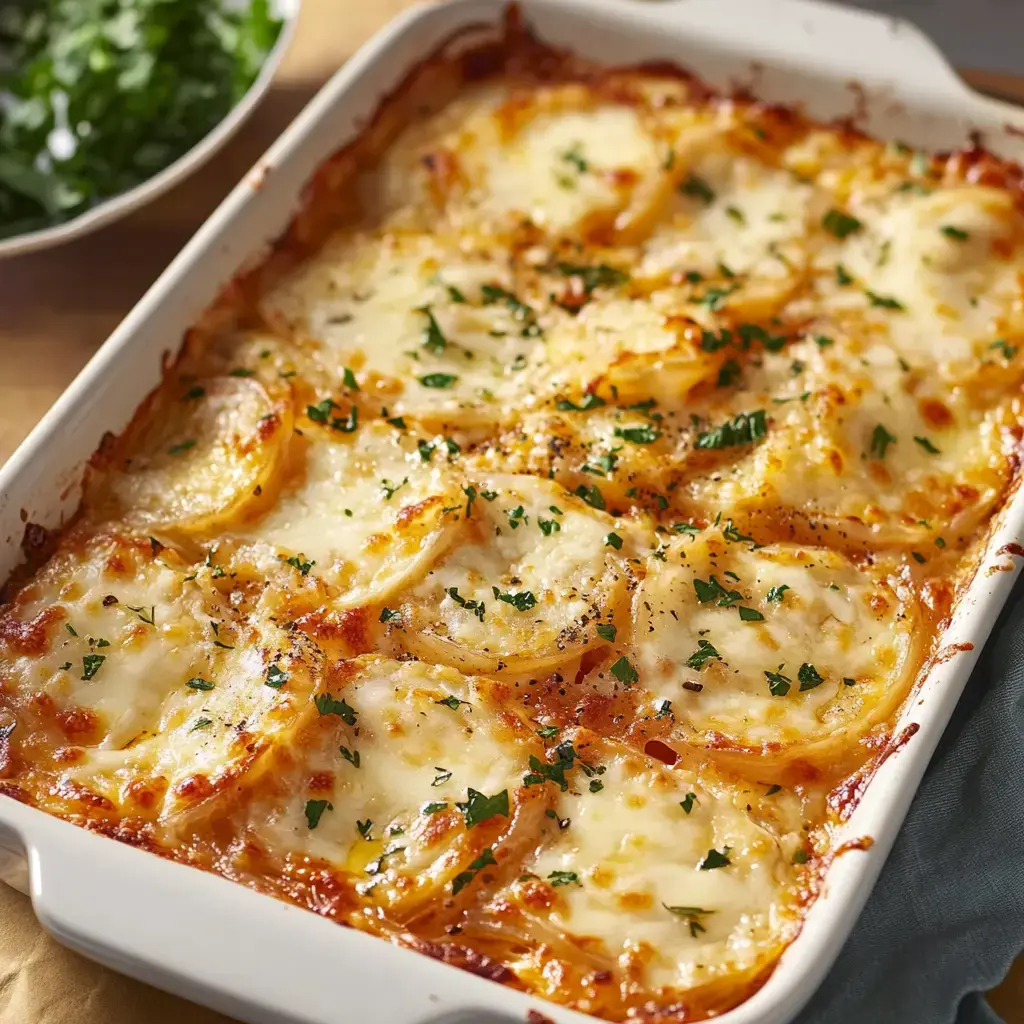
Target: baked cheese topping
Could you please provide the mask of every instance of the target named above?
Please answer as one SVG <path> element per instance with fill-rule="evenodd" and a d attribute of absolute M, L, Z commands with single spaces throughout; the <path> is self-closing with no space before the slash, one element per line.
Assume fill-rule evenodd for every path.
<path fill-rule="evenodd" d="M 938 159 L 745 99 L 726 99 L 671 71 L 587 68 L 513 27 L 497 47 L 430 62 L 352 144 L 318 171 L 293 226 L 268 259 L 230 284 L 121 435 L 104 439 L 87 470 L 81 511 L 64 531 L 28 531 L 32 557 L 7 585 L 0 608 L 0 789 L 9 796 L 607 1020 L 718 1016 L 757 988 L 794 934 L 831 855 L 835 822 L 883 754 L 897 714 L 940 647 L 939 633 L 1016 478 L 1022 429 L 1024 232 L 1011 168 L 976 149 Z"/>

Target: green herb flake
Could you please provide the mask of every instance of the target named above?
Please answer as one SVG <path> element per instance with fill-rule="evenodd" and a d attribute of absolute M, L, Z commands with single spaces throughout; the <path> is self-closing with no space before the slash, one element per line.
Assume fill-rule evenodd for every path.
<path fill-rule="evenodd" d="M 811 663 L 803 663 L 798 670 L 799 689 L 801 692 L 815 688 L 823 683 L 824 679 Z"/>
<path fill-rule="evenodd" d="M 604 544 L 617 550 L 621 550 L 623 543 L 622 537 L 613 532 L 606 535 L 604 539 Z"/>
<path fill-rule="evenodd" d="M 731 862 L 728 855 L 732 849 L 728 846 L 724 846 L 722 853 L 713 848 L 709 850 L 706 856 L 699 866 L 699 870 L 710 870 L 722 868 L 730 866 Z"/>
<path fill-rule="evenodd" d="M 551 536 L 553 533 L 561 532 L 561 525 L 555 520 L 547 520 L 540 518 L 538 520 L 538 526 L 544 536 Z"/>
<path fill-rule="evenodd" d="M 872 432 L 870 448 L 870 455 L 874 458 L 881 460 L 885 458 L 886 452 L 890 445 L 897 442 L 897 438 L 893 435 L 881 424 L 877 424 Z"/>
<path fill-rule="evenodd" d="M 688 926 L 691 937 L 695 937 L 707 930 L 699 918 L 715 913 L 699 907 L 683 906 L 671 906 L 664 903 L 661 904 L 665 910 L 678 917 Z"/>
<path fill-rule="evenodd" d="M 584 485 L 580 485 L 572 492 L 590 506 L 603 512 L 606 507 L 603 496 L 595 484 L 588 487 Z"/>
<path fill-rule="evenodd" d="M 344 699 L 335 699 L 330 693 L 322 693 L 315 696 L 314 702 L 319 714 L 323 716 L 332 714 L 340 717 L 348 726 L 355 726 L 356 713 L 352 707 L 348 705 Z"/>
<path fill-rule="evenodd" d="M 689 792 L 680 803 L 680 806 L 688 816 L 692 811 L 694 804 L 699 802 L 695 792 Z"/>
<path fill-rule="evenodd" d="M 469 864 L 467 870 L 459 873 L 452 879 L 452 895 L 456 895 L 468 884 L 473 881 L 477 873 L 486 867 L 497 863 L 494 858 L 492 848 L 486 848 L 481 855 Z"/>
<path fill-rule="evenodd" d="M 384 607 L 382 610 L 378 620 L 381 623 L 402 623 L 402 616 L 400 611 Z"/>
<path fill-rule="evenodd" d="M 757 410 L 751 413 L 740 413 L 734 419 L 709 430 L 699 432 L 696 443 L 696 448 L 707 449 L 718 449 L 752 443 L 767 436 L 766 416 L 764 410 Z"/>
<path fill-rule="evenodd" d="M 265 685 L 275 689 L 279 689 L 283 687 L 285 683 L 291 675 L 276 662 L 269 667 L 265 681 Z"/>
<path fill-rule="evenodd" d="M 87 681 L 93 679 L 107 658 L 103 655 L 89 654 L 83 657 L 83 672 L 81 679 Z"/>
<path fill-rule="evenodd" d="M 547 877 L 547 879 L 553 887 L 573 885 L 581 886 L 582 885 L 576 872 L 564 870 L 553 870 Z"/>
<path fill-rule="evenodd" d="M 192 677 L 186 681 L 186 686 L 193 690 L 202 691 L 212 691 L 216 684 L 201 677 Z"/>
<path fill-rule="evenodd" d="M 780 602 L 783 600 L 785 591 L 792 589 L 787 585 L 783 584 L 770 588 L 767 594 L 767 600 L 770 602 Z"/>
<path fill-rule="evenodd" d="M 575 411 L 584 412 L 607 405 L 605 400 L 596 394 L 588 392 L 583 397 L 580 403 L 576 404 L 571 401 L 564 399 L 556 401 L 556 408 L 560 411 Z"/>
<path fill-rule="evenodd" d="M 822 222 L 824 229 L 841 240 L 858 231 L 862 228 L 862 224 L 858 219 L 833 208 L 824 215 Z"/>
<path fill-rule="evenodd" d="M 896 311 L 904 311 L 905 307 L 900 301 L 893 297 L 881 295 L 870 290 L 866 290 L 865 293 L 871 306 Z"/>
<path fill-rule="evenodd" d="M 188 439 L 172 446 L 167 450 L 169 455 L 174 456 L 178 456 L 183 454 L 195 447 L 197 443 L 197 439 Z"/>
<path fill-rule="evenodd" d="M 313 565 L 316 565 L 315 561 L 305 561 L 299 556 L 293 556 L 283 560 L 288 564 L 291 565 L 299 571 L 303 576 L 307 576 Z"/>
<path fill-rule="evenodd" d="M 333 810 L 333 805 L 325 799 L 319 800 L 308 800 L 305 805 L 305 816 L 307 821 L 307 825 L 310 830 L 315 829 L 318 825 L 324 812 L 328 810 Z"/>
<path fill-rule="evenodd" d="M 509 796 L 507 788 L 492 796 L 488 796 L 470 787 L 467 790 L 467 800 L 463 802 L 457 802 L 456 806 L 463 812 L 467 830 L 472 828 L 496 816 L 509 817 Z"/>
<path fill-rule="evenodd" d="M 704 638 L 698 640 L 698 645 L 696 650 L 687 658 L 686 665 L 691 668 L 699 671 L 709 660 L 722 658 L 714 646 Z"/>
<path fill-rule="evenodd" d="M 691 173 L 686 178 L 678 187 L 678 191 L 687 196 L 700 200 L 706 205 L 710 205 L 716 198 L 715 193 L 703 178 Z"/>
<path fill-rule="evenodd" d="M 614 677 L 628 687 L 634 684 L 638 681 L 638 674 L 636 670 L 625 656 L 621 656 L 617 661 L 612 664 L 609 670 Z"/>
<path fill-rule="evenodd" d="M 940 454 L 940 450 L 926 437 L 920 436 L 914 436 L 914 441 L 928 453 L 931 454 Z"/>
<path fill-rule="evenodd" d="M 360 755 L 358 751 L 353 751 L 344 746 L 339 746 L 339 753 L 356 768 L 360 768 L 361 760 Z"/>
<path fill-rule="evenodd" d="M 741 620 L 747 622 L 755 622 L 765 620 L 763 615 L 759 610 L 744 606 L 738 606 L 738 612 Z"/>
<path fill-rule="evenodd" d="M 607 642 L 612 643 L 615 641 L 617 633 L 617 626 L 610 624 L 599 624 L 594 628 L 599 637 Z"/>
<path fill-rule="evenodd" d="M 640 426 L 642 427 L 622 428 L 616 427 L 614 430 L 614 436 L 635 444 L 645 445 L 654 443 L 660 436 L 660 432 L 648 426 Z"/>
<path fill-rule="evenodd" d="M 774 672 L 766 670 L 764 673 L 768 681 L 769 687 L 769 691 L 772 696 L 781 697 L 787 695 L 790 689 L 792 680 L 780 672 Z"/>
<path fill-rule="evenodd" d="M 962 242 L 968 240 L 969 236 L 968 232 L 952 225 L 943 225 L 940 229 L 941 233 L 946 237 L 952 240 Z"/>
<path fill-rule="evenodd" d="M 1017 347 L 1011 345 L 1004 339 L 998 339 L 989 346 L 990 349 L 995 349 L 1000 350 L 1005 359 L 1009 361 L 1013 359 L 1018 351 Z"/>
<path fill-rule="evenodd" d="M 444 373 L 432 373 L 418 378 L 419 382 L 423 387 L 435 389 L 449 389 L 459 380 L 458 376 Z"/>

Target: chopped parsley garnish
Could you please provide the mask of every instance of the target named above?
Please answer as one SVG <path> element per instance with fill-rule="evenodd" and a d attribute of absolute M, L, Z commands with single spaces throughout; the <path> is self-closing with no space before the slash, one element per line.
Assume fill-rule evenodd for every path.
<path fill-rule="evenodd" d="M 190 732 L 209 727 L 213 724 L 212 720 L 206 717 L 199 717 L 195 722 L 189 731 Z"/>
<path fill-rule="evenodd" d="M 698 301 L 713 311 L 719 310 L 730 295 L 737 290 L 738 286 L 734 284 L 726 288 L 720 288 L 716 287 L 708 288 Z"/>
<path fill-rule="evenodd" d="M 872 433 L 870 449 L 870 455 L 875 458 L 884 460 L 887 449 L 891 444 L 896 443 L 897 439 L 894 435 L 890 434 L 886 428 L 881 424 L 877 424 Z"/>
<path fill-rule="evenodd" d="M 589 169 L 589 165 L 582 152 L 582 144 L 579 142 L 574 142 L 571 147 L 560 154 L 560 159 L 564 162 L 568 163 L 574 167 L 579 173 L 586 173 Z"/>
<path fill-rule="evenodd" d="M 1000 349 L 1005 359 L 1009 361 L 1013 359 L 1017 352 L 1017 347 L 1009 345 L 1006 339 L 998 339 L 989 346 L 990 349 Z"/>
<path fill-rule="evenodd" d="M 688 925 L 691 937 L 696 938 L 698 934 L 707 930 L 698 918 L 715 913 L 699 907 L 681 906 L 670 906 L 663 902 L 662 905 L 664 909 L 683 920 Z"/>
<path fill-rule="evenodd" d="M 330 415 L 332 409 L 336 407 L 336 403 L 329 397 L 314 405 L 308 405 L 306 411 L 307 416 L 311 421 L 328 426 L 332 429 L 344 433 L 352 433 L 358 428 L 358 410 L 354 405 L 350 410 L 348 417 L 344 419 Z"/>
<path fill-rule="evenodd" d="M 717 382 L 717 386 L 722 387 L 728 387 L 735 383 L 741 375 L 742 371 L 740 365 L 734 360 L 728 360 L 720 367 Z"/>
<path fill-rule="evenodd" d="M 72 636 L 77 638 L 78 634 L 74 627 L 69 623 L 65 623 L 65 628 L 68 633 Z"/>
<path fill-rule="evenodd" d="M 699 802 L 695 793 L 689 792 L 679 804 L 686 814 L 690 814 L 695 803 Z"/>
<path fill-rule="evenodd" d="M 709 660 L 716 659 L 720 659 L 720 655 L 716 648 L 706 639 L 699 639 L 697 648 L 688 658 L 686 662 L 687 666 L 699 671 Z"/>
<path fill-rule="evenodd" d="M 431 784 L 431 788 L 436 787 L 444 784 L 450 780 L 452 776 L 452 772 L 445 769 L 439 766 L 434 766 L 434 770 L 438 773 L 435 777 Z"/>
<path fill-rule="evenodd" d="M 470 863 L 467 870 L 459 873 L 452 879 L 452 894 L 455 895 L 474 879 L 477 873 L 487 866 L 497 864 L 491 848 L 485 848 L 481 855 Z"/>
<path fill-rule="evenodd" d="M 743 598 L 739 591 L 725 589 L 713 573 L 707 582 L 695 577 L 693 583 L 694 589 L 699 603 L 704 604 L 714 600 L 721 607 L 730 607 Z"/>
<path fill-rule="evenodd" d="M 940 450 L 926 437 L 920 436 L 914 436 L 914 441 L 926 451 L 930 454 L 940 454 Z"/>
<path fill-rule="evenodd" d="M 805 864 L 809 859 L 809 855 L 804 849 L 799 849 L 794 853 L 793 860 L 793 864 Z"/>
<path fill-rule="evenodd" d="M 898 311 L 905 311 L 904 305 L 894 297 L 881 295 L 870 290 L 866 290 L 865 293 L 871 306 L 881 308 Z"/>
<path fill-rule="evenodd" d="M 360 390 L 353 372 L 348 366 L 343 368 L 343 386 L 351 390 Z"/>
<path fill-rule="evenodd" d="M 581 484 L 575 489 L 573 493 L 582 499 L 585 503 L 598 510 L 604 511 L 606 507 L 603 496 L 598 488 L 594 484 L 589 487 Z"/>
<path fill-rule="evenodd" d="M 207 394 L 205 388 L 200 385 L 193 385 L 182 397 L 183 401 L 195 400 L 203 397 Z"/>
<path fill-rule="evenodd" d="M 813 339 L 819 348 L 820 350 L 834 345 L 834 341 L 831 337 L 823 335 L 815 335 Z"/>
<path fill-rule="evenodd" d="M 519 592 L 500 592 L 497 587 L 492 587 L 492 592 L 496 600 L 506 603 L 514 607 L 517 611 L 524 612 L 528 611 L 535 607 L 537 603 L 535 596 L 531 591 Z"/>
<path fill-rule="evenodd" d="M 580 280 L 588 297 L 597 287 L 613 287 L 626 283 L 629 279 L 628 275 L 622 271 L 604 264 L 594 265 L 584 265 L 559 262 L 556 266 L 557 271 L 564 276 L 576 278 Z"/>
<path fill-rule="evenodd" d="M 424 387 L 436 389 L 447 389 L 452 387 L 459 379 L 457 375 L 441 373 L 431 373 L 419 378 L 419 383 Z"/>
<path fill-rule="evenodd" d="M 715 193 L 710 187 L 705 180 L 692 173 L 679 185 L 678 190 L 683 194 L 700 200 L 708 206 L 716 199 Z"/>
<path fill-rule="evenodd" d="M 484 620 L 485 608 L 484 603 L 474 600 L 466 600 L 459 594 L 457 587 L 445 588 L 445 594 L 457 605 L 464 608 L 468 611 L 472 611 L 481 622 Z"/>
<path fill-rule="evenodd" d="M 483 305 L 490 305 L 498 303 L 504 304 L 512 313 L 515 320 L 533 325 L 534 330 L 530 333 L 539 333 L 539 327 L 534 323 L 535 311 L 532 307 L 522 302 L 512 293 L 498 286 L 490 285 L 483 285 L 481 291 Z"/>
<path fill-rule="evenodd" d="M 829 232 L 839 239 L 843 239 L 861 229 L 862 224 L 858 219 L 833 208 L 826 213 L 822 220 L 822 226 Z"/>
<path fill-rule="evenodd" d="M 853 284 L 853 278 L 846 270 L 842 263 L 836 265 L 835 270 L 836 283 L 842 286 Z"/>
<path fill-rule="evenodd" d="M 660 432 L 648 426 L 639 426 L 641 427 L 623 428 L 616 427 L 614 430 L 614 436 L 631 443 L 644 445 L 654 443 L 660 436 Z"/>
<path fill-rule="evenodd" d="M 371 819 L 366 819 L 365 821 L 357 819 L 357 829 L 360 835 L 363 839 L 368 841 L 371 840 L 371 831 L 373 823 Z"/>
<path fill-rule="evenodd" d="M 711 870 L 730 866 L 731 863 L 728 856 L 732 848 L 726 845 L 721 853 L 713 848 L 709 850 L 705 858 L 699 866 L 699 870 Z"/>
<path fill-rule="evenodd" d="M 767 600 L 770 602 L 779 602 L 783 600 L 785 591 L 792 589 L 787 585 L 783 584 L 770 588 L 767 594 Z"/>
<path fill-rule="evenodd" d="M 638 674 L 636 670 L 625 656 L 621 656 L 618 660 L 611 665 L 609 670 L 613 676 L 621 682 L 627 687 L 632 685 L 638 681 Z"/>
<path fill-rule="evenodd" d="M 417 443 L 417 449 L 422 461 L 429 462 L 435 449 L 435 445 L 424 440 L 419 440 Z"/>
<path fill-rule="evenodd" d="M 251 369 L 242 367 L 237 367 L 229 371 L 229 376 L 240 378 L 249 378 L 255 376 L 255 371 Z"/>
<path fill-rule="evenodd" d="M 384 606 L 378 620 L 381 623 L 401 623 L 402 619 L 401 612 Z"/>
<path fill-rule="evenodd" d="M 537 731 L 537 735 L 544 739 L 552 738 L 558 734 L 559 730 L 558 726 L 542 726 Z"/>
<path fill-rule="evenodd" d="M 478 493 L 473 485 L 468 485 L 463 488 L 463 492 L 466 496 L 467 500 L 466 504 L 465 513 L 467 519 L 471 517 L 473 503 L 478 498 Z"/>
<path fill-rule="evenodd" d="M 445 287 L 451 301 L 452 302 L 458 304 L 463 304 L 467 301 L 464 294 L 457 288 L 451 285 L 446 285 Z"/>
<path fill-rule="evenodd" d="M 803 663 L 798 670 L 799 689 L 801 692 L 815 688 L 825 681 L 812 664 L 808 663 Z"/>
<path fill-rule="evenodd" d="M 768 680 L 769 686 L 769 691 L 772 696 L 785 696 L 789 692 L 792 680 L 779 672 L 774 672 L 765 670 L 765 675 Z"/>
<path fill-rule="evenodd" d="M 617 550 L 621 550 L 623 543 L 622 538 L 616 533 L 612 532 L 605 536 L 604 541 L 605 546 L 610 546 Z"/>
<path fill-rule="evenodd" d="M 969 237 L 968 232 L 964 230 L 951 225 L 943 225 L 940 229 L 941 233 L 946 237 L 952 240 L 959 241 L 966 241 Z"/>
<path fill-rule="evenodd" d="M 355 726 L 356 712 L 344 699 L 335 699 L 330 693 L 320 693 L 313 699 L 316 707 L 321 716 L 333 714 L 339 716 L 349 726 Z"/>
<path fill-rule="evenodd" d="M 596 394 L 587 392 L 583 397 L 580 403 L 576 404 L 571 401 L 564 399 L 556 401 L 556 408 L 560 411 L 578 411 L 582 412 L 605 406 L 606 401 Z"/>
<path fill-rule="evenodd" d="M 566 771 L 572 767 L 577 755 L 575 750 L 571 743 L 562 743 L 554 748 L 553 752 L 558 759 L 551 763 L 545 763 L 532 754 L 529 759 L 529 766 L 530 770 L 523 778 L 524 786 L 540 785 L 546 782 L 554 782 L 564 793 L 568 788 L 568 782 L 565 776 Z"/>
<path fill-rule="evenodd" d="M 617 633 L 617 626 L 610 624 L 598 624 L 595 629 L 598 636 L 602 639 L 610 643 L 615 641 Z"/>
<path fill-rule="evenodd" d="M 740 413 L 735 418 L 707 431 L 699 431 L 696 443 L 696 448 L 709 449 L 718 449 L 750 443 L 764 438 L 767 434 L 765 410 L 757 410 L 751 413 Z"/>
<path fill-rule="evenodd" d="M 299 571 L 303 576 L 307 576 L 313 565 L 316 565 L 315 561 L 305 561 L 299 556 L 293 556 L 283 560 L 287 563 L 291 565 Z"/>
<path fill-rule="evenodd" d="M 386 421 L 388 424 L 402 430 L 406 429 L 406 422 L 402 416 L 388 418 Z"/>
<path fill-rule="evenodd" d="M 549 536 L 553 533 L 561 532 L 561 525 L 555 520 L 547 520 L 540 518 L 538 520 L 538 527 L 545 536 Z"/>
<path fill-rule="evenodd" d="M 561 870 L 554 870 L 547 876 L 547 880 L 551 883 L 552 887 L 566 886 L 572 884 L 579 886 L 582 885 L 576 872 Z"/>
<path fill-rule="evenodd" d="M 530 518 L 526 515 L 524 506 L 520 505 L 512 510 L 505 510 L 505 514 L 508 519 L 510 527 L 514 530 L 523 524 L 528 524 Z"/>
<path fill-rule="evenodd" d="M 269 667 L 265 681 L 265 685 L 275 689 L 280 689 L 288 679 L 290 674 L 276 662 Z"/>
<path fill-rule="evenodd" d="M 305 815 L 308 827 L 311 830 L 316 828 L 320 821 L 323 814 L 326 810 L 333 810 L 333 805 L 325 799 L 319 800 L 307 800 L 305 807 Z"/>
<path fill-rule="evenodd" d="M 97 673 L 106 659 L 105 655 L 89 654 L 83 657 L 83 671 L 82 680 L 91 680 Z"/>
<path fill-rule="evenodd" d="M 444 802 L 431 802 L 423 806 L 422 813 L 429 815 L 435 814 L 447 809 L 448 808 L 448 804 Z"/>
<path fill-rule="evenodd" d="M 781 785 L 773 784 L 768 789 L 765 794 L 765 796 L 770 796 L 774 795 L 782 790 Z"/>
<path fill-rule="evenodd" d="M 403 480 L 396 484 L 394 484 L 386 478 L 381 480 L 381 490 L 383 491 L 385 500 L 390 500 L 393 496 L 398 491 L 409 482 L 408 477 L 404 477 Z"/>
<path fill-rule="evenodd" d="M 197 439 L 189 439 L 171 446 L 168 450 L 168 454 L 172 456 L 177 456 L 181 455 L 195 447 L 197 443 Z"/>
<path fill-rule="evenodd" d="M 340 746 L 339 751 L 343 757 L 353 765 L 357 770 L 360 766 L 360 755 L 358 751 L 353 751 L 344 746 Z"/>
<path fill-rule="evenodd" d="M 848 686 L 852 686 L 856 685 L 856 679 L 851 677 L 844 677 L 843 680 L 844 685 Z"/>
<path fill-rule="evenodd" d="M 726 215 L 728 216 L 740 225 L 746 225 L 746 219 L 742 211 L 738 208 L 734 206 L 728 206 L 725 210 Z"/>
<path fill-rule="evenodd" d="M 454 695 L 450 695 L 445 698 L 440 700 L 434 701 L 435 704 L 445 706 L 456 712 L 461 704 L 465 704 L 470 705 L 470 702 L 461 700 Z"/>
<path fill-rule="evenodd" d="M 742 621 L 750 622 L 763 621 L 764 617 L 760 611 L 746 606 L 739 606 L 738 609 L 739 616 Z"/>
<path fill-rule="evenodd" d="M 192 677 L 186 681 L 186 686 L 193 690 L 202 691 L 210 691 L 214 689 L 215 684 L 201 677 Z"/>
<path fill-rule="evenodd" d="M 509 817 L 509 798 L 507 788 L 492 796 L 488 796 L 470 787 L 467 790 L 467 800 L 463 802 L 457 802 L 456 806 L 463 812 L 467 830 L 472 828 L 498 815 Z"/>
<path fill-rule="evenodd" d="M 427 324 L 423 331 L 421 347 L 433 354 L 440 354 L 444 352 L 448 343 L 429 305 L 419 307 L 415 310 L 425 315 L 427 319 Z"/>

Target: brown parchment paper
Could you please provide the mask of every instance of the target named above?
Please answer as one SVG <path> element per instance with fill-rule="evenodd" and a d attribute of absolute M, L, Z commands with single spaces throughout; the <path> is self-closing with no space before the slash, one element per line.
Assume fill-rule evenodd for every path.
<path fill-rule="evenodd" d="M 206 166 L 168 194 L 124 220 L 60 248 L 9 260 L 0 264 L 0 462 L 5 460 L 209 213 L 344 59 L 396 13 L 417 0 L 304 0 L 297 37 L 269 95 L 235 139 Z M 233 1024 L 226 1017 L 124 977 L 60 946 L 40 927 L 27 897 L 0 883 L 0 1024 Z M 1010 1024 L 1024 1024 L 1024 958 L 992 997 L 992 1004 Z M 979 72 L 967 76 L 978 85 L 1007 97 L 1024 99 L 1024 79 Z M 140 927 L 159 927 L 159 923 L 140 919 Z"/>

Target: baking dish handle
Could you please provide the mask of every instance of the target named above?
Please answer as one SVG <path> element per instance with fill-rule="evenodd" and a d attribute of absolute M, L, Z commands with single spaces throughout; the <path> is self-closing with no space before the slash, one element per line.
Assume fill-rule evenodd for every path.
<path fill-rule="evenodd" d="M 902 95 L 912 92 L 926 98 L 933 105 L 978 96 L 959 77 L 934 42 L 910 21 L 814 0 L 669 0 L 657 6 L 657 13 L 694 32 L 708 32 L 728 41 L 738 51 L 755 52 L 771 61 L 793 64 L 835 76 L 836 69 L 865 86 L 877 88 L 898 83 Z"/>

